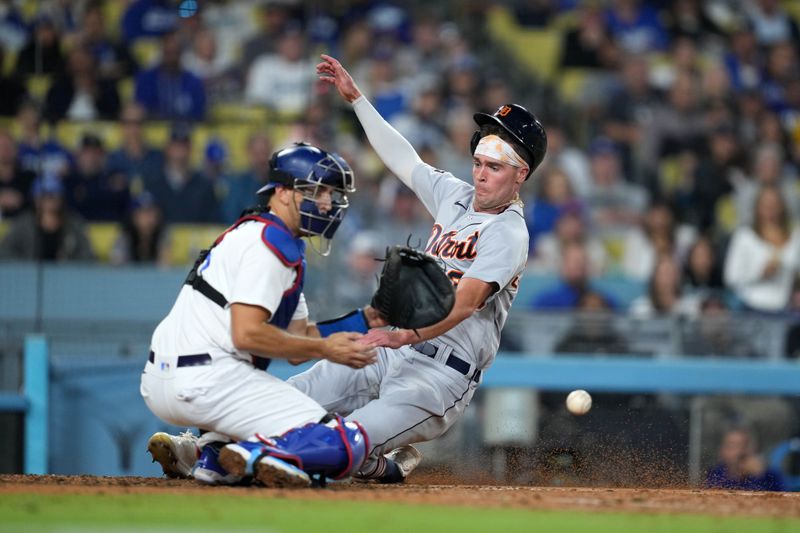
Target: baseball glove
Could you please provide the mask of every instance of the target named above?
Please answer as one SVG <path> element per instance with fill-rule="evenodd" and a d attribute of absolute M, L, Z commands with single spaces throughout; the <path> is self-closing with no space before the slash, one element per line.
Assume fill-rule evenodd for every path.
<path fill-rule="evenodd" d="M 378 289 L 373 296 L 371 304 L 386 320 L 391 325 L 406 329 L 416 329 L 430 326 L 444 319 L 450 312 L 455 302 L 455 292 L 452 284 L 438 264 L 434 257 L 406 246 L 397 245 L 387 249 L 385 263 L 380 277 Z"/>

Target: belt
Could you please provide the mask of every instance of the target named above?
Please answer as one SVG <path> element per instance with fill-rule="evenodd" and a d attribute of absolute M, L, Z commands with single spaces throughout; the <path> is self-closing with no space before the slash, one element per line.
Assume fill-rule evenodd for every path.
<path fill-rule="evenodd" d="M 444 363 L 445 365 L 454 369 L 460 373 L 468 377 L 469 372 L 472 365 L 468 362 L 453 354 L 450 354 Z M 422 342 L 411 345 L 412 349 L 430 358 L 435 358 L 440 348 L 430 342 L 424 341 Z M 481 374 L 481 370 L 477 369 L 469 380 L 479 381 Z"/>
<path fill-rule="evenodd" d="M 179 356 L 177 357 L 177 367 L 186 367 L 210 365 L 212 362 L 211 356 L 207 353 Z M 154 358 L 155 360 L 154 352 L 150 350 L 148 360 L 154 364 Z"/>

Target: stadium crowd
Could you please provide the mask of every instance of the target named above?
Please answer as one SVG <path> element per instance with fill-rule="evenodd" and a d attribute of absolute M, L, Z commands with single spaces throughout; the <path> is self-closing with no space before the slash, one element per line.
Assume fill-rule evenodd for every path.
<path fill-rule="evenodd" d="M 413 195 L 392 181 L 353 125 L 353 116 L 316 81 L 313 67 L 318 51 L 330 51 L 348 66 L 380 112 L 412 142 L 425 159 L 470 180 L 471 157 L 467 151 L 474 110 L 491 111 L 508 100 L 524 103 L 544 120 L 550 141 L 546 163 L 524 193 L 530 234 L 530 272 L 558 275 L 559 282 L 523 304 L 536 309 L 608 308 L 640 317 L 679 314 L 693 316 L 722 307 L 769 313 L 795 313 L 800 307 L 800 235 L 794 226 L 800 211 L 800 63 L 798 22 L 779 0 L 651 0 L 535 0 L 516 2 L 510 9 L 520 30 L 556 32 L 560 41 L 553 81 L 513 63 L 494 45 L 484 23 L 495 7 L 469 2 L 435 6 L 366 0 L 313 5 L 285 0 L 179 2 L 166 0 L 4 2 L 0 2 L 0 40 L 4 67 L 0 83 L 0 209 L 4 234 L 0 257 L 33 259 L 173 263 L 188 259 L 170 257 L 172 226 L 178 224 L 227 224 L 253 202 L 273 148 L 301 139 L 338 151 L 354 166 L 359 184 L 338 245 L 342 261 L 379 252 L 385 244 L 427 238 L 428 216 Z M 629 307 L 594 286 L 594 278 L 618 274 L 648 287 Z M 108 250 L 99 254 L 86 229 L 85 223 L 118 224 Z M 582 73 L 580 94 L 569 99 L 560 93 L 559 75 L 577 69 Z M 370 278 L 369 263 L 352 268 L 355 277 Z"/>

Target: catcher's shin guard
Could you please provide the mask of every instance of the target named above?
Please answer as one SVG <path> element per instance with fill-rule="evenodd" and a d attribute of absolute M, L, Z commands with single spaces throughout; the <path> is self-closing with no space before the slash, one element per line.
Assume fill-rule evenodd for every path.
<path fill-rule="evenodd" d="M 258 437 L 265 445 L 264 454 L 279 458 L 295 465 L 310 475 L 333 479 L 340 479 L 350 476 L 359 470 L 369 453 L 369 441 L 365 431 L 357 422 L 346 421 L 338 415 L 328 423 L 313 423 L 291 430 L 279 437 L 271 438 Z"/>

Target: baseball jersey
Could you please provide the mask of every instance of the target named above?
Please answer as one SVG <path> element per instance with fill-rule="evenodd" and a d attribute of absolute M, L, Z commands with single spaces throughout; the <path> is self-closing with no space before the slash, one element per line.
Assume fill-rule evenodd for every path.
<path fill-rule="evenodd" d="M 454 354 L 482 368 L 488 367 L 493 361 L 499 346 L 500 334 L 519 286 L 519 282 L 527 261 L 529 237 L 521 206 L 514 203 L 498 214 L 476 212 L 473 207 L 474 187 L 448 173 L 423 163 L 416 166 L 412 175 L 412 188 L 434 219 L 434 225 L 425 250 L 438 258 L 447 275 L 456 286 L 463 277 L 473 278 L 489 283 L 496 283 L 499 289 L 489 297 L 483 305 L 469 317 L 431 342 L 451 345 Z"/>
<path fill-rule="evenodd" d="M 292 289 L 297 280 L 296 268 L 284 264 L 262 239 L 265 223 L 253 220 L 244 222 L 229 232 L 219 244 L 214 247 L 199 270 L 204 279 L 225 297 L 229 303 L 240 303 L 259 306 L 267 310 L 273 316 L 278 312 L 284 293 Z M 175 356 L 202 353 L 210 353 L 215 357 L 224 353 L 249 361 L 251 357 L 248 353 L 237 351 L 232 342 L 230 304 L 224 309 L 190 286 L 184 285 L 169 313 L 157 327 L 152 338 L 151 349 L 157 354 L 164 356 Z M 309 313 L 305 300 L 301 293 L 297 307 L 292 316 L 292 320 L 306 318 Z"/>

